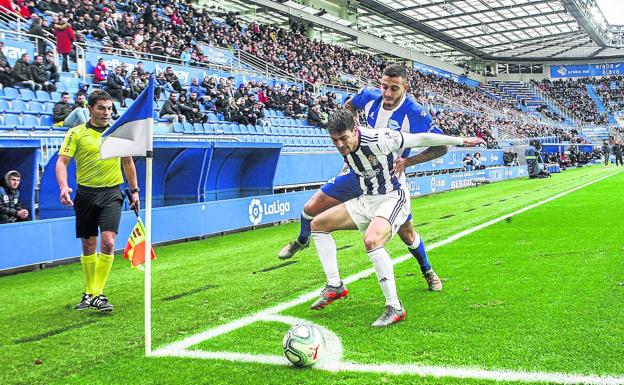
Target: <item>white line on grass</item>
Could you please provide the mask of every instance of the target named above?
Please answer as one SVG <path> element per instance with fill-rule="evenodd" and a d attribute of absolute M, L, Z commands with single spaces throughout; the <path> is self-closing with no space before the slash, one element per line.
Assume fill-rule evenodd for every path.
<path fill-rule="evenodd" d="M 370 365 L 341 361 L 331 363 L 318 363 L 315 368 L 330 371 L 347 371 L 396 374 L 407 374 L 424 376 L 464 378 L 501 381 L 546 382 L 561 384 L 624 384 L 624 377 L 606 377 L 591 375 L 514 371 L 490 370 L 468 367 L 456 367 L 386 364 Z M 239 362 L 250 362 L 279 365 L 287 364 L 286 358 L 280 356 L 248 354 L 229 352 L 213 352 L 186 350 L 192 346 L 256 322 L 269 319 L 280 320 L 274 317 L 283 311 L 307 302 L 317 297 L 322 289 L 320 288 L 289 301 L 279 304 L 256 313 L 167 345 L 153 352 L 152 356 L 167 356 L 225 360 Z M 446 239 L 432 244 L 427 247 L 427 251 L 440 247 L 511 217 L 545 204 L 617 174 L 623 171 L 617 171 L 601 177 L 558 194 L 539 202 L 530 205 L 455 234 Z M 350 276 L 343 280 L 346 285 L 374 274 L 374 269 L 370 268 Z M 411 254 L 406 254 L 393 260 L 394 265 L 412 258 Z"/>

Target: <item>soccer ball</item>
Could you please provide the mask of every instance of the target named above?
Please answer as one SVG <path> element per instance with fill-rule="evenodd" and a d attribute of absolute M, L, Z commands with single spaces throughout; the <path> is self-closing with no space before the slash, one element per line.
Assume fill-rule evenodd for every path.
<path fill-rule="evenodd" d="M 283 350 L 286 357 L 293 365 L 300 367 L 305 367 L 313 365 L 324 353 L 325 345 L 325 341 L 321 331 L 318 327 L 312 325 L 302 324 L 297 324 L 289 329 L 283 339 Z"/>

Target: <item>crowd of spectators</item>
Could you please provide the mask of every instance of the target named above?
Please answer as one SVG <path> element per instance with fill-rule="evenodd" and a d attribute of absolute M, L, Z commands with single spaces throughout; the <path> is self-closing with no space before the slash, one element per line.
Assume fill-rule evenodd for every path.
<path fill-rule="evenodd" d="M 624 110 L 624 78 L 621 76 L 613 76 L 611 77 L 604 77 L 598 80 L 594 83 L 596 91 L 602 100 L 608 112 L 615 113 Z"/>
<path fill-rule="evenodd" d="M 55 84 L 59 79 L 60 75 L 54 59 L 53 52 L 46 52 L 44 56 L 40 55 L 36 55 L 34 59 L 27 53 L 22 54 L 12 67 L 2 50 L 4 43 L 0 41 L 0 83 L 2 87 L 6 87 L 17 86 L 30 89 L 34 91 L 39 90 L 43 90 L 51 92 L 56 90 Z"/>
<path fill-rule="evenodd" d="M 539 88 L 568 109 L 574 116 L 583 122 L 599 125 L 608 123 L 607 113 L 599 113 L 596 104 L 588 94 L 585 84 L 594 82 L 591 78 L 580 78 L 582 79 L 556 80 L 553 81 L 546 79 L 536 83 Z"/>

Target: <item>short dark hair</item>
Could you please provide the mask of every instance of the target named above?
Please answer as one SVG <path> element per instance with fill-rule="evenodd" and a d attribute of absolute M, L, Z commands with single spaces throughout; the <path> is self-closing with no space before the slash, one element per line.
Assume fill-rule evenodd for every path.
<path fill-rule="evenodd" d="M 400 77 L 404 79 L 405 80 L 407 80 L 407 70 L 405 66 L 401 64 L 391 64 L 387 66 L 386 66 L 383 71 L 383 76 L 387 76 L 392 78 L 396 77 Z"/>
<path fill-rule="evenodd" d="M 69 95 L 69 93 L 67 92 L 62 92 L 61 95 L 61 97 L 63 97 L 67 95 L 68 97 Z"/>
<path fill-rule="evenodd" d="M 112 102 L 112 98 L 106 91 L 100 90 L 93 90 L 89 95 L 88 100 L 88 104 L 90 107 L 94 107 L 99 101 L 111 100 Z"/>
<path fill-rule="evenodd" d="M 353 114 L 349 110 L 345 109 L 341 109 L 331 114 L 328 119 L 327 128 L 328 132 L 330 130 L 339 133 L 349 130 L 353 130 L 355 126 L 355 122 Z"/>

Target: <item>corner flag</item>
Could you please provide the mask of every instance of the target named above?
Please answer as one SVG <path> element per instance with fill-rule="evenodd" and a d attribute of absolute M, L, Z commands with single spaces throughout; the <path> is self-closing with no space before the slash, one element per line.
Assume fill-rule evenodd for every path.
<path fill-rule="evenodd" d="M 150 77 L 148 86 L 122 116 L 110 127 L 102 133 L 102 142 L 100 148 L 100 153 L 101 159 L 106 159 L 115 157 L 136 156 L 146 156 L 148 152 L 152 152 L 153 124 L 153 115 L 154 93 L 155 86 L 153 77 Z"/>
<path fill-rule="evenodd" d="M 145 245 L 146 231 L 140 216 L 129 237 L 124 253 L 124 258 L 130 261 L 132 267 L 142 270 L 146 255 L 145 250 Z M 157 258 L 152 247 L 151 254 L 151 259 L 153 260 Z"/>

